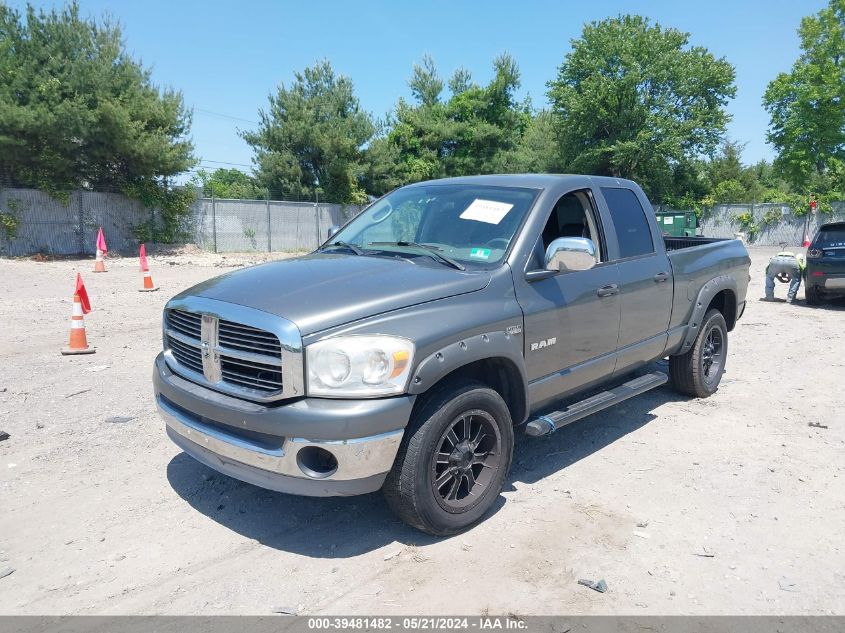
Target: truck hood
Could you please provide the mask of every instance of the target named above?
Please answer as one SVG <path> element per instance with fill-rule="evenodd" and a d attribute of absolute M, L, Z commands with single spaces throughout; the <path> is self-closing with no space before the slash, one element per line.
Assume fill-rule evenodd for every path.
<path fill-rule="evenodd" d="M 201 283 L 179 294 L 176 298 L 196 296 L 242 305 L 280 316 L 295 323 L 303 336 L 366 317 L 426 302 L 480 290 L 489 283 L 490 275 L 488 271 L 459 271 L 434 263 L 416 263 L 398 258 L 315 253 L 301 258 L 271 262 L 228 273 Z"/>

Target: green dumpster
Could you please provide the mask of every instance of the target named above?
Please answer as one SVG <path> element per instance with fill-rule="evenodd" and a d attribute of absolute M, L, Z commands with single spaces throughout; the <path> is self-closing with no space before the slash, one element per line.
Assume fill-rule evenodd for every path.
<path fill-rule="evenodd" d="M 657 221 L 661 230 L 664 235 L 679 237 L 691 237 L 697 235 L 698 221 L 695 211 L 667 211 L 656 213 Z"/>

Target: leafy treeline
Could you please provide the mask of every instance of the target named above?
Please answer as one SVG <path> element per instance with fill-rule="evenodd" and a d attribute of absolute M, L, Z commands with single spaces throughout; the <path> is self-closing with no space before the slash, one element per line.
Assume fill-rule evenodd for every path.
<path fill-rule="evenodd" d="M 505 53 L 492 60 L 492 78 L 481 84 L 463 67 L 445 78 L 429 55 L 410 70 L 410 99 L 401 98 L 382 120 L 362 108 L 351 79 L 337 74 L 327 60 L 295 74 L 292 83 L 280 84 L 260 113 L 258 128 L 240 133 L 255 150 L 255 174 L 229 170 L 199 173 L 196 179 L 206 192 L 221 197 L 315 197 L 338 202 L 362 202 L 402 184 L 433 178 L 496 172 L 578 172 L 637 179 L 655 202 L 686 208 L 735 201 L 789 201 L 803 207 L 810 193 L 825 201 L 845 194 L 845 0 L 830 0 L 826 9 L 800 22 L 802 52 L 790 72 L 779 75 L 769 85 L 763 103 L 771 118 L 768 139 L 779 153 L 774 163 L 742 164 L 741 145 L 726 138 L 727 104 L 736 94 L 734 66 L 690 41 L 690 35 L 630 14 L 586 24 L 546 87 L 549 107 L 538 109 L 527 99 L 519 99 L 520 73 L 516 59 Z M 196 164 L 189 136 L 191 116 L 179 92 L 153 86 L 149 71 L 127 54 L 118 26 L 80 18 L 77 4 L 48 12 L 27 8 L 23 16 L 0 2 L 0 183 L 58 191 L 73 188 L 121 190 L 154 204 L 173 190 L 167 183 Z"/>
<path fill-rule="evenodd" d="M 63 199 L 71 189 L 119 191 L 159 210 L 156 238 L 170 240 L 179 238 L 180 220 L 191 204 L 191 193 L 167 187 L 167 179 L 184 172 L 195 164 L 189 134 L 192 117 L 179 92 L 154 86 L 149 71 L 127 54 L 119 27 L 106 22 L 81 19 L 75 2 L 61 10 L 39 11 L 28 5 L 24 16 L 0 1 L 0 186 L 36 187 Z"/>
<path fill-rule="evenodd" d="M 256 150 L 256 182 L 269 189 L 307 195 L 321 192 L 340 201 L 360 201 L 403 184 L 431 178 L 495 172 L 563 172 L 608 175 L 638 180 L 653 200 L 672 206 L 697 209 L 721 202 L 778 201 L 791 203 L 799 213 L 807 209 L 808 196 L 815 193 L 826 211 L 828 199 L 845 197 L 845 40 L 845 0 L 831 0 L 829 7 L 802 21 L 799 31 L 803 52 L 791 72 L 776 77 L 765 94 L 764 105 L 772 117 L 768 139 L 780 153 L 775 163 L 742 164 L 742 145 L 726 138 L 727 103 L 736 94 L 734 66 L 689 42 L 689 34 L 654 24 L 644 17 L 627 15 L 587 24 L 547 86 L 550 108 L 536 110 L 529 101 L 515 98 L 521 79 L 517 62 L 506 53 L 493 60 L 493 79 L 480 86 L 463 67 L 445 81 L 429 55 L 413 68 L 409 84 L 413 100 L 400 99 L 385 121 L 377 121 L 361 110 L 350 80 L 336 75 L 327 61 L 296 75 L 293 85 L 281 85 L 261 117 L 259 130 L 242 135 Z"/>
<path fill-rule="evenodd" d="M 767 139 L 779 152 L 774 167 L 796 191 L 842 192 L 845 188 L 845 0 L 830 0 L 829 5 L 817 14 L 802 19 L 798 32 L 800 38 L 802 53 L 789 73 L 781 73 L 770 83 L 764 96 L 763 103 L 772 118 Z"/>
<path fill-rule="evenodd" d="M 276 96 L 271 96 L 269 111 L 260 111 L 260 125 L 257 131 L 244 133 L 244 139 L 256 149 L 257 180 L 260 185 L 296 195 L 311 194 L 318 183 L 327 198 L 345 202 L 361 201 L 363 195 L 360 186 L 365 158 L 364 145 L 373 137 L 375 126 L 370 115 L 361 109 L 350 79 L 336 75 L 327 61 L 296 74 L 294 84 L 288 90 L 281 86 Z"/>
<path fill-rule="evenodd" d="M 640 16 L 624 16 L 588 24 L 548 85 L 549 110 L 535 110 L 529 101 L 515 98 L 521 79 L 517 61 L 506 53 L 493 60 L 493 77 L 485 86 L 474 82 L 469 72 L 461 67 L 445 82 L 430 55 L 414 68 L 409 84 L 413 100 L 400 99 L 385 122 L 377 122 L 361 111 L 348 78 L 336 77 L 327 61 L 297 75 L 291 87 L 281 85 L 270 101 L 270 111 L 261 111 L 260 130 L 243 134 L 258 154 L 256 177 L 261 184 L 299 193 L 319 188 L 328 192 L 348 192 L 347 201 L 380 194 L 400 184 L 434 178 L 484 173 L 541 171 L 602 174 L 637 179 L 655 199 L 680 198 L 696 189 L 703 157 L 715 153 L 729 117 L 723 108 L 735 92 L 733 66 L 702 48 L 689 46 L 688 34 L 654 25 Z M 313 167 L 325 154 L 336 157 L 335 170 L 319 175 Z M 351 142 L 342 155 L 332 150 L 336 143 L 326 129 Z"/>
<path fill-rule="evenodd" d="M 179 92 L 158 89 L 151 81 L 150 72 L 128 56 L 118 26 L 81 19 L 76 2 L 59 11 L 43 12 L 28 6 L 24 16 L 0 2 L 0 180 L 11 185 L 36 187 L 52 191 L 80 188 L 111 190 L 143 186 L 149 182 L 184 172 L 194 164 L 189 138 L 191 116 Z"/>

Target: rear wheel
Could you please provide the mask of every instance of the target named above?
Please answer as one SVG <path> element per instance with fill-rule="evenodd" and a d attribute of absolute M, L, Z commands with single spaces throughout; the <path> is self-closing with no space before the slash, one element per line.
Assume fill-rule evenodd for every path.
<path fill-rule="evenodd" d="M 684 354 L 669 357 L 672 385 L 678 392 L 697 397 L 707 397 L 717 390 L 724 371 L 727 352 L 727 327 L 723 316 L 717 309 L 711 309 L 707 313 L 695 342 L 690 350 Z"/>
<path fill-rule="evenodd" d="M 808 285 L 805 288 L 805 299 L 808 305 L 816 305 L 820 303 L 821 299 L 820 294 L 816 288 Z"/>
<path fill-rule="evenodd" d="M 450 390 L 442 390 L 432 395 L 412 417 L 393 467 L 384 484 L 383 491 L 389 506 L 404 521 L 421 530 L 434 535 L 450 535 L 467 528 L 480 519 L 491 507 L 499 495 L 511 463 L 513 448 L 513 427 L 509 410 L 500 395 L 481 383 L 472 382 Z"/>

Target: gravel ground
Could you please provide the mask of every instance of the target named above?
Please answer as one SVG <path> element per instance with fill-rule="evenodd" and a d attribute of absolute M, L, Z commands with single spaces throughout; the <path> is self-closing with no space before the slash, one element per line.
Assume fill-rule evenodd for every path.
<path fill-rule="evenodd" d="M 763 303 L 763 267 L 774 249 L 752 249 L 752 282 L 746 314 L 730 337 L 728 371 L 717 394 L 703 401 L 681 397 L 665 387 L 574 424 L 543 440 L 518 434 L 514 467 L 494 512 L 482 524 L 460 536 L 437 540 L 410 529 L 393 517 L 378 494 L 346 499 L 299 498 L 267 491 L 223 477 L 186 456 L 167 439 L 152 400 L 151 366 L 160 346 L 160 311 L 168 298 L 184 288 L 257 258 L 177 251 L 151 258 L 152 274 L 161 292 L 141 294 L 137 259 L 107 260 L 108 274 L 92 275 L 93 261 L 1 260 L 0 429 L 12 437 L 0 443 L 0 614 L 268 614 L 279 611 L 314 614 L 509 613 L 520 614 L 845 614 L 845 449 L 843 304 L 811 308 L 803 303 Z M 94 355 L 63 358 L 58 352 L 67 340 L 74 277 L 82 270 L 94 310 L 85 320 Z M 606 580 L 608 591 L 602 594 L 577 584 L 578 579 Z"/>

